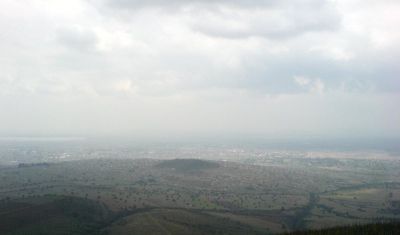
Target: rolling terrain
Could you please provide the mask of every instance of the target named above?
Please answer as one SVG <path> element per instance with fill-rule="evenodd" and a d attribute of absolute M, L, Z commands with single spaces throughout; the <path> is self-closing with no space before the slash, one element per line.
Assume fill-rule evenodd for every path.
<path fill-rule="evenodd" d="M 333 170 L 324 175 L 317 169 L 313 171 L 306 171 L 302 168 L 285 167 L 280 165 L 254 165 L 235 162 L 188 159 L 159 160 L 151 159 L 120 159 L 116 160 L 104 159 L 51 163 L 20 164 L 14 167 L 6 167 L 0 170 L 0 197 L 3 205 L 16 205 L 14 209 L 6 206 L 0 211 L 20 210 L 22 203 L 32 203 L 39 198 L 55 198 L 58 206 L 58 199 L 67 197 L 86 202 L 98 209 L 93 218 L 86 217 L 80 226 L 87 232 L 92 228 L 104 234 L 187 234 L 189 230 L 193 234 L 275 234 L 297 230 L 316 229 L 348 224 L 363 224 L 400 219 L 400 183 L 381 180 L 378 175 L 375 180 L 366 181 L 362 175 L 352 178 L 346 178 L 346 173 L 336 174 Z M 74 224 L 74 217 L 62 215 L 55 210 L 56 217 L 69 218 L 60 224 Z M 44 217 L 40 222 L 48 223 Z M 42 207 L 48 207 L 47 201 Z M 28 223 L 27 228 L 32 229 Z"/>

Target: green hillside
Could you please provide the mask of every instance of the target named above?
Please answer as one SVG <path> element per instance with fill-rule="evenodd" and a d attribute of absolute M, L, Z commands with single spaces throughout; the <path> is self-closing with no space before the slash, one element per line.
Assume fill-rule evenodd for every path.
<path fill-rule="evenodd" d="M 0 204 L 0 234 L 5 235 L 16 235 L 39 234 L 43 235 L 74 234 L 97 234 L 100 229 L 113 217 L 107 208 L 93 201 L 79 198 L 52 196 L 46 196 L 44 197 L 34 197 L 11 201 L 12 200 L 3 200 Z"/>
<path fill-rule="evenodd" d="M 266 230 L 262 231 L 239 222 L 224 218 L 193 210 L 171 209 L 149 209 L 124 217 L 110 225 L 104 232 L 104 234 L 113 235 L 123 235 L 127 234 L 132 235 L 140 235 L 145 234 L 162 235 L 166 234 L 177 235 L 184 235 L 188 234 L 195 235 L 223 234 L 230 235 L 240 235 L 244 234 L 251 235 L 259 235 L 266 234 Z"/>
<path fill-rule="evenodd" d="M 142 208 L 115 212 L 111 212 L 105 205 L 95 201 L 76 197 L 56 196 L 38 196 L 12 200 L 8 199 L 0 201 L 0 234 L 5 235 L 65 235 L 69 234 L 78 235 L 82 234 L 93 235 L 104 235 L 145 234 L 149 235 L 156 234 L 165 234 L 178 235 L 193 234 L 197 235 L 220 234 L 234 235 L 245 234 L 249 235 L 274 234 L 264 226 L 267 220 L 257 220 L 251 217 L 220 212 L 208 212 L 204 210 L 176 208 Z M 400 223 L 388 223 L 348 226 L 320 230 L 293 232 L 285 235 L 337 235 L 341 234 L 352 235 L 391 235 L 400 234 Z"/>

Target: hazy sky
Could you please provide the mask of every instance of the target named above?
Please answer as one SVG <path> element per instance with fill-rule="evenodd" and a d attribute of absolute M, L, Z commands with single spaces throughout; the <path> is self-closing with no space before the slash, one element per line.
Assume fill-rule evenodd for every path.
<path fill-rule="evenodd" d="M 155 0 L 0 0 L 0 136 L 19 135 L 105 135 L 163 133 L 204 133 L 257 134 L 266 136 L 289 135 L 353 136 L 400 136 L 400 0 L 173 0 L 169 1 Z"/>

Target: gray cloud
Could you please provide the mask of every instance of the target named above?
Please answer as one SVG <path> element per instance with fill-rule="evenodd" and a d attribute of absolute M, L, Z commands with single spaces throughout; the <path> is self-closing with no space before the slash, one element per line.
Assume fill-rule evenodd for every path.
<path fill-rule="evenodd" d="M 341 21 L 340 16 L 332 4 L 325 2 L 320 4 L 306 5 L 298 4 L 261 7 L 256 10 L 252 9 L 247 9 L 236 8 L 225 10 L 215 10 L 204 13 L 194 21 L 192 25 L 193 29 L 211 36 L 231 38 L 242 38 L 254 36 L 265 37 L 275 39 L 289 38 L 309 32 L 328 31 L 339 29 Z"/>
<path fill-rule="evenodd" d="M 129 8 L 134 10 L 138 8 L 145 7 L 165 7 L 169 8 L 174 7 L 179 7 L 191 5 L 210 5 L 208 4 L 217 5 L 222 4 L 226 5 L 239 6 L 247 6 L 251 7 L 268 6 L 275 5 L 279 3 L 279 1 L 273 0 L 247 0 L 249 1 L 243 0 L 188 0 L 190 1 L 180 0 L 165 1 L 159 0 L 151 0 L 147 1 L 141 0 L 111 0 L 106 3 L 110 6 L 121 8 Z"/>
<path fill-rule="evenodd" d="M 216 6 L 235 6 L 256 8 L 265 7 L 288 6 L 296 7 L 300 5 L 317 6 L 323 5 L 329 1 L 309 0 L 174 0 L 170 1 L 154 0 L 147 0 L 149 1 L 141 0 L 107 0 L 107 4 L 110 6 L 116 7 L 136 9 L 142 7 L 167 7 L 165 8 L 176 7 L 189 6 L 193 5 L 200 6 L 210 5 L 215 7 Z"/>
<path fill-rule="evenodd" d="M 333 1 L 306 0 L 290 1 L 121 1 L 100 1 L 80 0 L 43 2 L 34 0 L 29 2 L 5 0 L 0 3 L 0 68 L 0 110 L 8 110 L 0 115 L 0 130 L 62 131 L 94 132 L 98 129 L 109 133 L 140 130 L 177 130 L 182 131 L 221 130 L 283 132 L 312 130 L 319 133 L 351 130 L 372 133 L 399 133 L 400 114 L 394 101 L 399 99 L 400 88 L 398 62 L 400 58 L 400 35 L 397 29 L 400 23 L 397 12 L 400 8 L 398 1 L 363 1 L 359 0 Z M 380 122 L 390 112 L 390 121 Z"/>
<path fill-rule="evenodd" d="M 114 0 L 107 2 L 107 5 L 121 11 L 135 11 L 144 8 L 150 8 L 165 9 L 169 11 L 175 9 L 171 13 L 175 14 L 179 12 L 189 18 L 189 22 L 192 29 L 210 36 L 232 38 L 244 38 L 254 36 L 266 37 L 279 39 L 288 38 L 308 32 L 321 31 L 328 31 L 337 29 L 340 25 L 340 16 L 331 1 L 299 0 L 292 1 L 262 0 L 247 1 L 241 0 L 219 0 L 215 1 L 207 0 L 206 1 L 200 0 L 182 1 L 178 0 L 172 1 L 162 1 L 158 0 L 144 1 L 139 1 Z"/>
<path fill-rule="evenodd" d="M 70 49 L 75 48 L 76 50 L 87 51 L 92 51 L 96 49 L 97 39 L 97 38 L 96 34 L 89 30 L 81 29 L 77 27 L 73 28 L 69 28 L 63 28 L 57 31 L 57 40 L 62 44 L 63 44 Z"/>

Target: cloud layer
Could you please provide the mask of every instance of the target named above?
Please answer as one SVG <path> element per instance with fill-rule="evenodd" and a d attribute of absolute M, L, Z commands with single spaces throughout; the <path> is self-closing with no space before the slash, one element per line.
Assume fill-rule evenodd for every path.
<path fill-rule="evenodd" d="M 400 129 L 400 114 L 395 107 L 400 91 L 399 67 L 400 55 L 400 15 L 400 2 L 391 0 L 382 1 L 338 0 L 260 0 L 174 1 L 76 0 L 51 2 L 42 0 L 22 1 L 3 0 L 0 4 L 0 105 L 0 109 L 9 111 L 0 118 L 0 128 L 4 133 L 55 132 L 97 132 L 114 133 L 152 130 L 201 131 L 238 131 L 278 133 L 302 132 L 344 134 L 351 130 L 357 130 L 376 135 L 395 135 Z M 18 120 L 17 115 L 28 117 L 29 121 Z M 333 117 L 325 117 L 328 112 Z M 98 118 L 97 122 L 88 121 Z M 231 117 L 224 117 L 227 112 Z"/>

